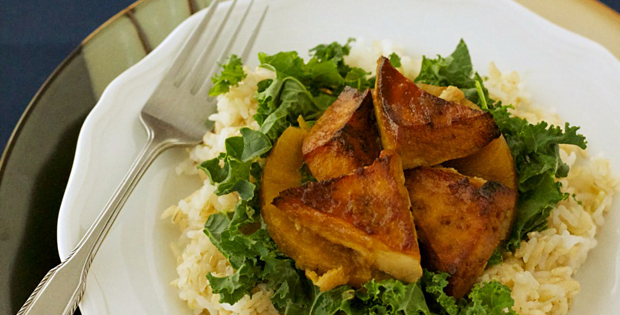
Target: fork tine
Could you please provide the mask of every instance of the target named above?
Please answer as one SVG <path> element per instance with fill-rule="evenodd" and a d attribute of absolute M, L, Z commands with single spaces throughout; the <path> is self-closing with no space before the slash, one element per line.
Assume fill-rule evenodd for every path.
<path fill-rule="evenodd" d="M 260 29 L 267 13 L 269 6 L 267 5 L 263 11 L 263 12 L 258 22 L 255 27 L 253 32 L 245 46 L 243 51 L 240 57 L 243 61 L 246 61 L 258 35 Z"/>
<path fill-rule="evenodd" d="M 176 77 L 187 59 L 189 55 L 200 39 L 205 31 L 207 26 L 214 14 L 218 5 L 219 5 L 220 0 L 214 0 L 208 8 L 206 14 L 199 23 L 194 29 L 177 54 L 173 60 L 174 60 L 172 64 L 169 68 L 162 83 L 168 78 L 172 78 Z"/>
<path fill-rule="evenodd" d="M 254 44 L 262 25 L 269 7 L 269 5 L 266 5 L 258 21 L 254 27 L 254 29 L 247 42 L 240 56 L 241 60 L 245 61 L 248 57 L 251 50 Z M 227 48 L 220 55 L 218 59 L 218 63 L 212 68 L 209 74 L 206 78 L 207 83 L 202 83 L 198 89 L 197 93 L 203 94 L 207 94 L 213 85 L 213 82 L 209 79 L 213 77 L 215 73 L 219 68 L 219 64 L 224 63 L 230 52 L 230 49 L 232 46 L 233 39 L 229 44 Z"/>
<path fill-rule="evenodd" d="M 187 77 L 190 77 L 189 83 L 194 82 L 196 74 L 196 70 L 200 65 L 205 63 L 206 59 L 211 51 L 212 51 L 229 19 L 229 18 L 237 3 L 237 0 L 233 0 L 227 11 L 225 16 L 219 25 L 213 36 L 209 40 L 207 44 L 202 49 L 199 54 L 200 57 L 197 62 L 195 62 L 187 72 L 183 74 L 176 78 L 175 84 L 178 88 Z"/>
<path fill-rule="evenodd" d="M 209 54 L 206 51 L 199 59 L 192 70 L 191 81 L 189 82 L 193 84 L 190 91 L 191 94 L 196 94 L 205 83 L 205 80 L 213 76 L 215 71 L 219 68 L 219 63 L 222 63 L 229 53 L 239 34 L 254 3 L 254 0 L 251 0 L 246 9 L 233 34 L 228 41 L 225 47 L 221 52 L 216 61 L 211 67 L 209 72 L 204 71 L 206 67 L 203 67 Z"/>

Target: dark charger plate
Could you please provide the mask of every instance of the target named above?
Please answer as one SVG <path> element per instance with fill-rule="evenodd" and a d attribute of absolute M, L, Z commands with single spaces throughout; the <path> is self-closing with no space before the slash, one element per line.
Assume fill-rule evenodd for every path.
<path fill-rule="evenodd" d="M 72 165 L 78 135 L 84 120 L 107 85 L 119 74 L 140 60 L 162 41 L 173 29 L 192 13 L 207 6 L 210 0 L 141 0 L 116 15 L 83 41 L 75 51 L 62 62 L 43 85 L 28 106 L 17 126 L 0 160 L 0 301 L 0 315 L 15 314 L 47 271 L 59 263 L 56 244 L 56 232 L 58 212 Z M 620 47 L 617 42 L 620 31 L 620 15 L 595 1 L 585 0 L 563 3 L 560 11 L 554 1 L 520 0 L 520 2 L 541 15 L 566 28 L 596 40 L 620 57 Z M 580 18 L 597 23 L 572 24 L 573 19 L 563 17 L 579 14 Z"/>

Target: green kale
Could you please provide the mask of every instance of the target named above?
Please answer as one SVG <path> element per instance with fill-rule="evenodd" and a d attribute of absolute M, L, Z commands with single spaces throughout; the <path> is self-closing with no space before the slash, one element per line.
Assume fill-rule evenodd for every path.
<path fill-rule="evenodd" d="M 259 83 L 256 98 L 260 104 L 254 117 L 261 127 L 260 131 L 266 135 L 273 143 L 288 126 L 297 125 L 297 119 L 300 115 L 307 121 L 316 120 L 336 99 L 345 86 L 349 86 L 362 90 L 372 86 L 372 82 L 368 78 L 368 73 L 361 69 L 346 65 L 344 58 L 350 51 L 350 39 L 346 44 L 342 45 L 335 42 L 327 45 L 319 45 L 309 51 L 313 56 L 307 63 L 295 52 L 281 52 L 274 55 L 259 54 L 260 66 L 275 72 L 277 78 L 265 80 Z"/>
<path fill-rule="evenodd" d="M 473 71 L 473 67 L 470 56 L 466 43 L 461 39 L 454 52 L 449 56 L 444 58 L 438 54 L 436 59 L 431 59 L 423 56 L 420 74 L 415 78 L 414 82 L 442 86 L 455 86 L 462 90 L 467 98 L 480 106 L 483 99 L 479 97 L 476 87 L 476 82 L 480 83 L 484 95 L 488 98 L 488 91 L 484 88 L 482 78 L 478 73 Z"/>
<path fill-rule="evenodd" d="M 355 294 L 356 299 L 351 303 L 353 308 L 352 314 L 387 314 L 418 315 L 416 314 L 430 315 L 431 313 L 426 303 L 420 282 L 410 284 L 406 284 L 400 281 L 392 279 L 377 282 L 372 280 L 363 285 L 361 289 L 357 290 Z"/>
<path fill-rule="evenodd" d="M 240 132 L 242 136 L 243 144 L 243 149 L 239 157 L 240 160 L 245 162 L 250 161 L 270 151 L 272 145 L 268 137 L 264 134 L 260 132 L 247 128 L 242 128 Z"/>
<path fill-rule="evenodd" d="M 343 57 L 346 56 L 350 53 L 350 45 L 355 39 L 350 37 L 344 45 L 342 45 L 337 42 L 333 42 L 327 45 L 318 45 L 310 50 L 310 54 L 318 63 L 335 64 L 339 75 L 345 80 L 331 93 L 334 95 L 338 95 L 344 86 L 350 86 L 359 90 L 363 90 L 374 86 L 374 80 L 368 78 L 369 73 L 358 67 L 351 67 L 346 64 Z M 309 64 L 313 64 L 312 59 Z"/>
<path fill-rule="evenodd" d="M 511 297 L 511 292 L 509 288 L 496 281 L 492 281 L 484 284 L 476 284 L 468 296 L 467 303 L 460 301 L 461 307 L 460 315 L 518 315 L 512 308 L 514 304 L 514 301 Z"/>
<path fill-rule="evenodd" d="M 275 294 L 272 300 L 278 309 L 285 309 L 291 307 L 289 304 L 293 303 L 298 306 L 303 305 L 308 306 L 306 291 L 311 288 L 308 281 L 303 273 L 295 268 L 294 261 L 280 252 L 264 227 L 259 228 L 249 234 L 244 233 L 244 227 L 257 223 L 264 225 L 256 211 L 244 201 L 240 201 L 237 205 L 234 214 L 230 220 L 225 213 L 217 213 L 210 216 L 205 225 L 205 233 L 222 254 L 226 257 L 235 271 L 231 276 L 219 277 L 208 274 L 208 280 L 214 292 L 220 294 L 220 302 L 234 304 L 259 283 L 267 283 L 267 288 L 275 290 Z"/>
<path fill-rule="evenodd" d="M 233 54 L 228 58 L 228 63 L 224 64 L 218 64 L 223 68 L 221 72 L 213 76 L 212 79 L 213 87 L 209 91 L 209 96 L 216 96 L 228 92 L 231 86 L 236 86 L 248 75 L 243 71 L 243 67 L 242 60 L 238 56 Z"/>
<path fill-rule="evenodd" d="M 310 308 L 304 310 L 300 310 L 296 313 L 290 313 L 292 314 L 325 315 L 342 314 L 353 315 L 354 311 L 351 306 L 351 302 L 355 299 L 355 290 L 347 285 L 343 285 L 328 291 L 322 292 L 316 287 L 313 293 L 313 302 Z"/>
<path fill-rule="evenodd" d="M 266 135 L 272 142 L 276 140 L 287 127 L 297 124 L 298 117 L 301 116 L 306 120 L 316 120 L 336 98 L 330 99 L 326 101 L 312 95 L 304 85 L 300 81 L 293 77 L 287 77 L 283 79 L 276 79 L 263 91 L 258 93 L 256 97 L 259 103 L 259 107 L 255 116 L 260 125 L 260 132 Z"/>
<path fill-rule="evenodd" d="M 317 182 L 317 180 L 314 176 L 306 163 L 304 162 L 301 168 L 300 167 L 301 179 L 301 183 L 304 184 L 308 182 Z"/>
<path fill-rule="evenodd" d="M 224 195 L 235 191 L 239 193 L 243 199 L 248 200 L 253 198 L 254 184 L 250 182 L 250 177 L 249 179 L 251 163 L 249 162 L 244 163 L 227 154 L 221 154 L 217 157 L 199 164 L 199 168 L 207 174 L 212 184 L 219 183 L 219 184 L 215 192 L 218 195 Z M 219 165 L 223 162 L 223 166 Z"/>
<path fill-rule="evenodd" d="M 362 91 L 368 88 L 373 88 L 375 85 L 375 77 L 368 77 L 369 73 L 360 68 L 351 68 L 344 78 L 345 85 L 355 88 L 358 90 Z"/>
<path fill-rule="evenodd" d="M 431 84 L 440 86 L 455 85 L 453 86 L 474 88 L 474 81 L 472 77 L 474 73 L 468 48 L 464 41 L 461 39 L 453 53 L 449 56 L 444 58 L 438 54 L 436 59 L 431 59 L 424 56 L 422 61 L 421 70 L 415 81 L 417 83 Z"/>
<path fill-rule="evenodd" d="M 499 245 L 501 246 L 496 247 L 493 252 L 491 256 L 487 262 L 486 268 L 499 264 L 503 262 L 503 255 L 502 255 L 505 250 L 503 246 Z"/>
<path fill-rule="evenodd" d="M 459 307 L 456 300 L 452 297 L 447 295 L 444 291 L 445 288 L 448 284 L 448 280 L 449 274 L 440 272 L 436 273 L 425 270 L 420 281 L 422 284 L 430 307 L 441 315 L 457 315 L 459 312 Z"/>
<path fill-rule="evenodd" d="M 508 106 L 497 105 L 488 110 L 492 113 L 498 126 L 504 135 L 513 155 L 519 180 L 518 186 L 519 196 L 517 207 L 517 216 L 509 239 L 505 246 L 509 250 L 515 250 L 519 247 L 521 240 L 526 238 L 529 232 L 540 231 L 547 228 L 547 219 L 554 206 L 559 202 L 568 198 L 569 194 L 561 192 L 561 184 L 554 179 L 568 176 L 569 168 L 559 157 L 559 144 L 570 144 L 585 149 L 586 145 L 585 137 L 577 132 L 580 127 L 571 127 L 567 122 L 563 131 L 560 127 L 550 126 L 545 122 L 531 124 L 524 119 L 512 116 L 508 111 Z"/>
<path fill-rule="evenodd" d="M 397 68 L 402 66 L 401 62 L 401 58 L 395 53 L 393 53 L 389 55 L 389 60 L 392 65 Z"/>
<path fill-rule="evenodd" d="M 342 77 L 346 77 L 347 73 L 352 69 L 344 62 L 344 56 L 349 55 L 351 47 L 350 44 L 356 40 L 353 38 L 349 38 L 346 43 L 342 45 L 337 42 L 333 42 L 329 44 L 322 44 L 318 45 L 310 50 L 310 55 L 317 59 L 317 61 L 322 62 L 329 61 L 336 64 L 338 71 Z"/>
<path fill-rule="evenodd" d="M 256 188 L 256 183 L 261 179 L 252 175 L 252 170 L 259 166 L 252 160 L 259 156 L 268 152 L 272 146 L 271 141 L 262 133 L 243 127 L 240 131 L 243 136 L 231 137 L 227 138 L 225 142 L 226 152 L 221 154 L 217 157 L 203 162 L 198 167 L 207 174 L 212 184 L 218 184 L 215 194 L 220 195 L 228 194 L 232 192 L 237 192 L 243 200 L 250 200 L 254 198 L 254 192 Z"/>
<path fill-rule="evenodd" d="M 288 52 L 280 52 L 274 55 L 269 55 L 265 53 L 259 53 L 258 57 L 261 67 L 268 69 L 276 73 L 277 78 L 293 77 L 305 81 L 308 79 L 308 75 L 304 61 L 295 50 Z"/>
<path fill-rule="evenodd" d="M 425 270 L 420 282 L 423 290 L 426 296 L 426 300 L 433 314 L 446 315 L 504 315 L 502 314 L 517 315 L 512 308 L 514 301 L 512 298 L 510 289 L 497 281 L 493 281 L 481 284 L 476 284 L 467 297 L 462 298 L 458 301 L 452 297 L 447 295 L 444 290 L 448 284 L 447 278 L 450 276 L 446 273 L 438 272 L 436 273 Z"/>
<path fill-rule="evenodd" d="M 500 129 L 506 138 L 515 159 L 519 180 L 519 191 L 524 192 L 529 191 L 538 186 L 549 173 L 555 177 L 567 177 L 569 169 L 568 165 L 562 162 L 559 156 L 559 149 L 558 144 L 570 144 L 585 149 L 586 145 L 585 137 L 578 133 L 579 127 L 571 127 L 567 122 L 563 130 L 557 126 L 550 126 L 545 122 L 531 124 L 522 118 L 512 116 L 508 111 L 508 106 L 500 106 L 490 111 Z"/>

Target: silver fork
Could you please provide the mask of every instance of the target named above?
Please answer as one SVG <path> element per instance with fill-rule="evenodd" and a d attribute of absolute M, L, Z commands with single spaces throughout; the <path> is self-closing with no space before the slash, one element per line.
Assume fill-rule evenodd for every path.
<path fill-rule="evenodd" d="M 19 311 L 17 315 L 52 314 L 73 314 L 83 296 L 87 274 L 95 255 L 127 199 L 142 176 L 159 154 L 172 147 L 194 146 L 200 143 L 203 136 L 213 125 L 207 123 L 208 116 L 215 112 L 215 100 L 208 97 L 208 91 L 212 85 L 209 79 L 218 69 L 217 63 L 213 63 L 209 69 L 205 64 L 217 47 L 221 48 L 217 61 L 222 63 L 230 52 L 245 22 L 254 0 L 249 3 L 232 36 L 222 46 L 220 36 L 236 4 L 236 0 L 231 3 L 222 21 L 200 54 L 198 60 L 191 64 L 190 55 L 205 32 L 219 4 L 219 0 L 215 0 L 209 7 L 205 15 L 186 41 L 164 77 L 141 111 L 140 119 L 147 132 L 147 142 L 118 187 L 102 211 L 73 251 L 63 262 L 48 272 Z M 243 60 L 247 59 L 266 14 L 267 5 L 256 23 L 253 31 L 240 56 Z"/>

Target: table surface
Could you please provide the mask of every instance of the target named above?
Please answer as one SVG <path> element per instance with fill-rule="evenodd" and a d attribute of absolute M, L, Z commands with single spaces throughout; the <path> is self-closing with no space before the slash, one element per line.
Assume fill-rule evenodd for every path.
<path fill-rule="evenodd" d="M 27 105 L 48 76 L 63 59 L 86 37 L 100 25 L 115 14 L 134 2 L 136 0 L 58 0 L 54 1 L 32 0 L 25 1 L 6 1 L 0 2 L 0 139 L 0 150 L 3 150 L 14 128 Z M 620 13 L 620 0 L 602 0 L 601 1 Z"/>

